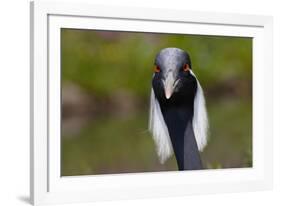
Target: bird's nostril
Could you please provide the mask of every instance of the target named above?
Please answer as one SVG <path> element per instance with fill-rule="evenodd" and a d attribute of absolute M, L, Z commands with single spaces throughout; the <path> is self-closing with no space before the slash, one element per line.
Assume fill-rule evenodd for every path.
<path fill-rule="evenodd" d="M 178 80 L 174 81 L 173 85 L 174 87 L 178 84 L 179 80 L 178 78 Z"/>

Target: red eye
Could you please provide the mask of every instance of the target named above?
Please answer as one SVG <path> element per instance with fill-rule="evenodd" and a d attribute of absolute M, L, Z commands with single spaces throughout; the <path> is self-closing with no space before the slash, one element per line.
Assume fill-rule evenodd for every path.
<path fill-rule="evenodd" d="M 183 71 L 187 72 L 188 70 L 189 72 L 190 68 L 188 64 L 185 64 L 183 67 Z"/>
<path fill-rule="evenodd" d="M 160 67 L 159 66 L 155 66 L 154 68 L 154 72 L 159 73 L 160 71 Z"/>

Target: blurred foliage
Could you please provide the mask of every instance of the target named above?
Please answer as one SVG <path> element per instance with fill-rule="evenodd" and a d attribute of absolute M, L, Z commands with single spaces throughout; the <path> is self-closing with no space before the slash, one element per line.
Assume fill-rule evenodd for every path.
<path fill-rule="evenodd" d="M 63 59 L 62 64 L 63 80 L 71 80 L 85 88 L 94 91 L 96 95 L 101 95 L 110 94 L 114 86 L 123 89 L 130 90 L 138 95 L 146 96 L 149 90 L 151 85 L 147 84 L 147 80 L 151 78 L 155 55 L 163 48 L 168 47 L 177 47 L 189 52 L 192 60 L 192 66 L 204 86 L 207 87 L 217 82 L 226 80 L 231 78 L 246 80 L 251 79 L 252 71 L 251 50 L 252 43 L 251 38 L 236 38 L 211 36 L 164 34 L 117 32 L 100 32 L 84 30 L 78 30 L 62 29 L 62 51 Z"/>
<path fill-rule="evenodd" d="M 62 29 L 61 34 L 63 115 L 62 124 L 62 175 L 102 174 L 107 173 L 177 170 L 174 157 L 163 165 L 159 164 L 152 139 L 147 130 L 149 98 L 153 71 L 154 58 L 161 49 L 167 47 L 177 47 L 189 52 L 192 62 L 192 67 L 198 78 L 205 92 L 210 122 L 210 136 L 208 145 L 201 155 L 205 168 L 218 168 L 251 167 L 252 163 L 252 38 L 190 35 L 122 32 L 113 32 L 86 30 Z M 69 85 L 74 85 L 76 93 L 70 89 Z M 78 128 L 76 132 L 72 132 L 72 128 Z"/>

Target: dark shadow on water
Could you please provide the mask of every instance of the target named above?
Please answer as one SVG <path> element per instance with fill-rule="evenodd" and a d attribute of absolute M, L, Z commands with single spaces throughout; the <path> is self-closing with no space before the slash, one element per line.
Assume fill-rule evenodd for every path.
<path fill-rule="evenodd" d="M 31 204 L 31 202 L 30 197 L 26 196 L 19 196 L 18 199 L 23 202 L 27 204 Z"/>

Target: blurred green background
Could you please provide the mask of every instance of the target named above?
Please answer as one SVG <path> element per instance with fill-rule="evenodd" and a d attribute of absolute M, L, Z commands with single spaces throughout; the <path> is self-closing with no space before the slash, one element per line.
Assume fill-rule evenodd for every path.
<path fill-rule="evenodd" d="M 193 68 L 205 92 L 210 125 L 209 143 L 201 155 L 204 168 L 239 168 L 252 166 L 252 38 L 190 35 L 120 32 L 85 30 L 61 29 L 62 81 L 62 129 L 61 160 L 62 176 L 75 175 L 84 175 L 135 172 L 144 172 L 177 170 L 174 156 L 163 165 L 159 163 L 153 140 L 147 129 L 148 123 L 149 100 L 155 55 L 164 47 L 177 47 L 190 52 Z"/>

